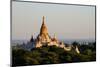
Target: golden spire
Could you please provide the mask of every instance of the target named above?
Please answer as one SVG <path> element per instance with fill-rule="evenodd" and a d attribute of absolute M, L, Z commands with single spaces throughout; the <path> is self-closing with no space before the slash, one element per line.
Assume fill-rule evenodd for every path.
<path fill-rule="evenodd" d="M 48 32 L 47 28 L 45 24 L 44 19 L 45 17 L 43 15 L 42 21 L 42 25 L 40 30 L 40 34 L 47 34 Z"/>
<path fill-rule="evenodd" d="M 44 23 L 44 17 L 43 15 L 42 26 Z"/>

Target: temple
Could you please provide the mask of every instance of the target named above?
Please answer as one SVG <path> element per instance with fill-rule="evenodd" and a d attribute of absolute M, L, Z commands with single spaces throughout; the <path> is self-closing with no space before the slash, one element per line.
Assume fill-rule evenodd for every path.
<path fill-rule="evenodd" d="M 42 24 L 39 35 L 37 36 L 36 43 L 36 48 L 39 47 L 44 46 L 42 45 L 46 45 L 50 46 L 54 45 L 58 46 L 59 43 L 55 36 L 52 38 L 50 36 L 48 32 L 48 30 L 45 23 L 45 17 L 43 16 L 42 20 Z"/>
<path fill-rule="evenodd" d="M 67 46 L 65 46 L 65 44 L 57 39 L 55 34 L 54 33 L 54 37 L 52 37 L 49 35 L 47 27 L 45 23 L 45 18 L 43 15 L 42 20 L 42 24 L 40 29 L 40 33 L 38 35 L 34 40 L 33 35 L 32 35 L 30 40 L 27 44 L 27 45 L 23 47 L 29 50 L 33 48 L 39 48 L 46 45 L 49 46 L 53 46 L 54 45 L 58 47 L 62 48 L 67 51 L 71 51 L 74 47 L 74 49 L 77 53 L 81 53 L 80 52 L 77 46 L 75 47 L 71 46 L 73 45 Z"/>
<path fill-rule="evenodd" d="M 40 33 L 37 38 L 37 41 L 40 41 L 42 43 L 48 43 L 52 40 L 51 39 L 48 33 L 48 30 L 45 24 L 44 20 L 44 16 L 43 15 L 42 27 L 41 25 Z"/>

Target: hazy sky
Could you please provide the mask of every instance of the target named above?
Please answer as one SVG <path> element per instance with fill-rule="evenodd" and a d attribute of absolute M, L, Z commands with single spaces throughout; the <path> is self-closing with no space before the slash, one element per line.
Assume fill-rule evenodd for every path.
<path fill-rule="evenodd" d="M 45 16 L 45 23 L 47 26 L 49 33 L 49 35 L 53 37 L 54 33 L 55 33 L 57 38 L 60 39 L 94 39 L 95 37 L 95 7 L 93 6 L 86 6 L 70 5 L 53 4 L 40 3 L 24 2 L 12 2 L 12 39 L 18 39 L 16 40 L 21 39 L 30 39 L 31 35 L 33 35 L 35 39 L 38 34 L 39 34 L 41 25 L 42 23 L 42 16 Z"/>

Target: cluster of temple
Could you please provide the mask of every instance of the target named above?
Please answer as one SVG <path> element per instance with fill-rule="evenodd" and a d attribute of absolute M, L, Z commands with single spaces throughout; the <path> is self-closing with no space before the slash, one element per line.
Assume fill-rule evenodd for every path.
<path fill-rule="evenodd" d="M 30 45 L 31 48 L 36 47 L 34 48 L 39 48 L 45 45 L 49 46 L 53 46 L 54 45 L 61 48 L 66 49 L 64 50 L 68 51 L 72 50 L 73 46 L 68 46 L 66 47 L 64 43 L 58 40 L 54 34 L 54 37 L 51 37 L 48 32 L 48 30 L 45 23 L 45 17 L 43 16 L 42 20 L 42 24 L 39 35 L 34 39 L 33 40 L 33 35 L 27 45 L 29 45 L 30 43 L 31 47 Z M 74 47 L 76 52 L 79 53 L 80 53 L 80 52 L 77 46 L 75 47 Z M 34 45 L 34 46 L 33 47 L 33 45 Z"/>

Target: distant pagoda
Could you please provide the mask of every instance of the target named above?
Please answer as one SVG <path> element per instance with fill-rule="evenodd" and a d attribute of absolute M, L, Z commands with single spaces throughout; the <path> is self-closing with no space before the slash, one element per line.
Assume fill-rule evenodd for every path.
<path fill-rule="evenodd" d="M 68 51 L 72 50 L 73 46 L 71 46 L 65 47 L 65 44 L 62 42 L 58 41 L 58 40 L 55 35 L 54 33 L 54 37 L 50 37 L 48 31 L 47 27 L 45 23 L 45 17 L 43 16 L 42 20 L 42 24 L 40 29 L 40 33 L 39 34 L 35 40 L 34 41 L 33 36 L 31 37 L 30 42 L 32 45 L 32 41 L 34 45 L 35 43 L 35 48 L 39 48 L 45 45 L 49 46 L 53 46 L 54 45 L 58 47 L 63 48 L 67 51 Z M 80 54 L 80 52 L 77 46 L 76 45 L 75 50 L 78 54 L 79 52 Z"/>
<path fill-rule="evenodd" d="M 37 38 L 39 42 L 40 40 L 41 42 L 42 43 L 46 43 L 51 41 L 51 39 L 48 33 L 48 30 L 45 24 L 44 20 L 44 16 L 43 15 L 42 27 L 41 25 L 40 33 Z"/>

